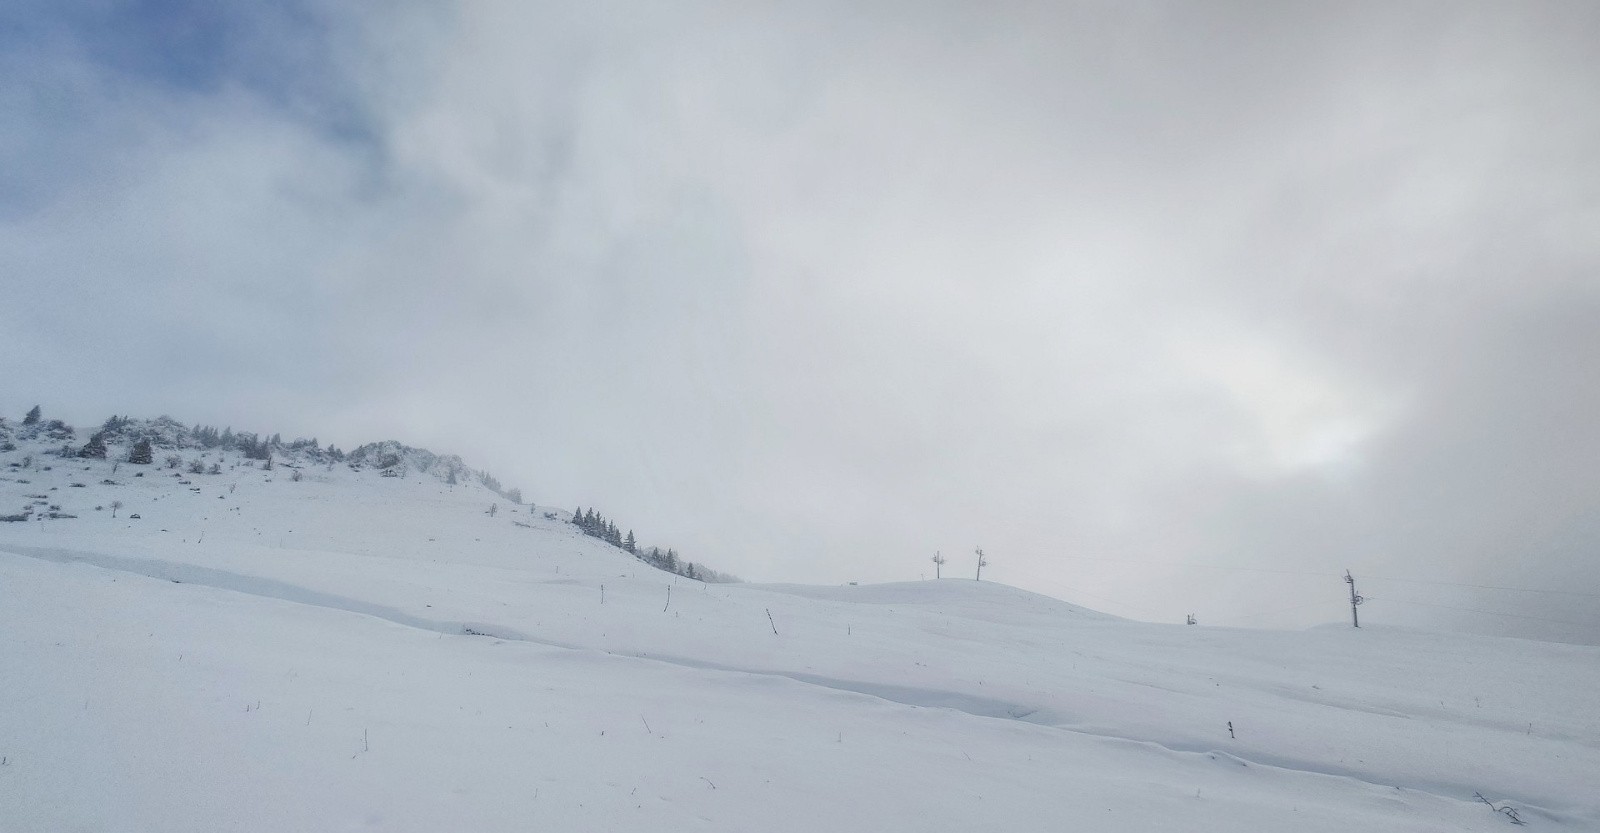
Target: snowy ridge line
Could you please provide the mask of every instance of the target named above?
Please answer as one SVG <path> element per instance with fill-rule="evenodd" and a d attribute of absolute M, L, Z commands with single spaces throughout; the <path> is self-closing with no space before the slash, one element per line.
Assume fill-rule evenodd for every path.
<path fill-rule="evenodd" d="M 584 650 L 581 646 L 542 641 L 531 636 L 490 633 L 496 626 L 432 619 L 412 614 L 396 608 L 311 589 L 278 580 L 246 575 L 212 568 L 151 559 L 108 555 L 52 548 L 9 546 L 2 553 L 62 564 L 80 564 L 177 583 L 186 583 L 311 606 L 369 616 L 407 627 L 450 635 L 477 635 L 532 643 L 573 650 Z"/>
<path fill-rule="evenodd" d="M 1448 801 L 1474 803 L 1472 787 L 1449 782 L 1382 783 L 1347 768 L 1277 755 L 1253 753 L 1248 756 L 1196 744 L 1181 744 L 1114 733 L 1103 728 L 1071 724 L 1063 715 L 1010 702 L 960 692 L 836 678 L 800 672 L 746 668 L 668 655 L 602 649 L 539 638 L 494 624 L 426 618 L 387 606 L 311 589 L 277 580 L 150 558 L 119 556 L 62 549 L 8 545 L 0 554 L 68 565 L 77 564 L 159 580 L 188 584 L 376 618 L 408 628 L 455 636 L 479 636 L 561 650 L 652 662 L 689 669 L 775 679 L 910 707 L 945 709 L 981 719 L 1002 720 L 1075 735 L 1113 744 L 1129 744 L 1170 755 L 1207 758 L 1307 775 L 1335 778 L 1378 788 L 1413 791 Z M 1522 811 L 1559 824 L 1573 819 L 1520 796 L 1503 794 L 1500 799 L 1514 801 Z"/>

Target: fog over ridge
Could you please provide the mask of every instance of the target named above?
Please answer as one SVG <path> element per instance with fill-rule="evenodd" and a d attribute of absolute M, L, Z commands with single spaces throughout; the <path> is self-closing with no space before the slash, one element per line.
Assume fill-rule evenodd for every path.
<path fill-rule="evenodd" d="M 1585 3 L 1247 4 L 803 4 L 404 4 L 378 12 L 307 0 L 275 10 L 215 10 L 201 4 L 20 4 L 0 15 L 0 157 L 0 413 L 13 420 L 36 402 L 72 423 L 159 413 L 352 445 L 382 435 L 475 460 L 540 502 L 605 506 L 713 565 L 755 580 L 829 582 L 917 579 L 937 549 L 964 575 L 979 544 L 991 557 L 983 576 L 1134 618 L 1285 627 L 1341 620 L 1345 568 L 1362 578 L 1371 622 L 1599 642 L 1600 544 L 1600 373 L 1600 110 L 1599 11 Z"/>

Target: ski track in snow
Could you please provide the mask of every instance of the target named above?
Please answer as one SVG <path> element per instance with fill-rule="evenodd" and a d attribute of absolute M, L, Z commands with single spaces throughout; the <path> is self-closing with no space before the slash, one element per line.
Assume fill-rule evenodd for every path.
<path fill-rule="evenodd" d="M 1012 702 L 952 691 L 836 678 L 799 672 L 739 667 L 700 660 L 639 652 L 612 651 L 546 639 L 491 623 L 431 619 L 388 606 L 320 591 L 285 582 L 212 568 L 149 558 L 119 556 L 62 549 L 8 545 L 1 553 L 67 565 L 81 565 L 158 580 L 188 584 L 376 618 L 405 627 L 453 636 L 474 636 L 664 664 L 698 670 L 776 679 L 881 700 L 909 707 L 949 709 L 975 718 L 1004 720 L 1074 734 L 1109 743 L 1132 744 L 1179 756 L 1206 756 L 1211 759 L 1341 779 L 1377 787 L 1401 789 L 1426 794 L 1448 801 L 1471 803 L 1472 787 L 1455 783 L 1422 781 L 1396 784 L 1376 782 L 1354 770 L 1284 756 L 1253 754 L 1246 756 L 1209 747 L 1118 734 L 1101 727 L 1073 725 L 1065 715 Z M 1515 802 L 1528 816 L 1562 821 L 1562 814 L 1515 795 L 1500 797 Z"/>

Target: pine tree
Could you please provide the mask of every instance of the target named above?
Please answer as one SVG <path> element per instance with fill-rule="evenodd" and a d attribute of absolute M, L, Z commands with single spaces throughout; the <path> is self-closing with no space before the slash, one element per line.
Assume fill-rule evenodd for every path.
<path fill-rule="evenodd" d="M 35 405 L 32 409 L 28 411 L 23 420 L 23 425 L 34 425 L 39 423 L 42 416 L 40 405 Z"/>
<path fill-rule="evenodd" d="M 96 432 L 78 453 L 79 457 L 94 459 L 106 459 L 107 455 L 107 448 L 105 444 L 103 434 Z"/>
<path fill-rule="evenodd" d="M 146 465 L 153 463 L 153 451 L 149 438 L 144 438 L 139 440 L 133 447 L 129 454 L 128 463 Z"/>
<path fill-rule="evenodd" d="M 636 553 L 636 540 L 633 531 L 630 529 L 627 534 L 624 544 L 624 549 L 630 553 Z"/>

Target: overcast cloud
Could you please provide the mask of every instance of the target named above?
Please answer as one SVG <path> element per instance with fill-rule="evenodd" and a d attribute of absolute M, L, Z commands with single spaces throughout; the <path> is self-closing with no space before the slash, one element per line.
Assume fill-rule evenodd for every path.
<path fill-rule="evenodd" d="M 848 4 L 468 3 L 453 7 L 301 2 L 280 11 L 112 1 L 13 4 L 0 25 L 0 410 L 14 418 L 33 403 L 77 423 L 133 412 L 353 444 L 387 437 L 463 455 L 539 502 L 597 507 L 654 541 L 751 580 L 878 581 L 931 577 L 935 549 L 964 575 L 982 544 L 992 578 L 1134 618 L 1279 627 L 1342 620 L 1343 569 L 1364 577 L 1368 621 L 1600 642 L 1600 272 L 1600 8 L 1591 3 L 1170 3 Z M 1535 594 L 1393 579 L 1559 590 Z"/>

